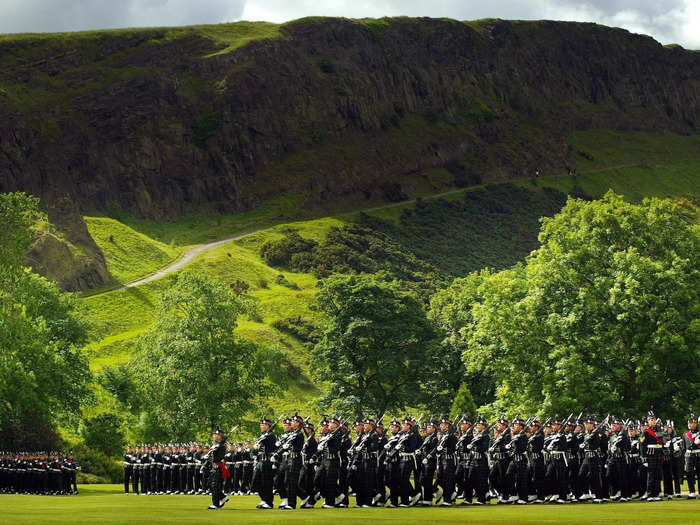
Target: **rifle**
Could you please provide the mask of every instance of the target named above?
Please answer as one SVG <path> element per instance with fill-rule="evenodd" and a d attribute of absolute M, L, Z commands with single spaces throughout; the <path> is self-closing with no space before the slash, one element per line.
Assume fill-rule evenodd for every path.
<path fill-rule="evenodd" d="M 569 422 L 572 416 L 573 416 L 573 411 L 562 424 L 557 434 L 560 435 L 563 433 L 566 426 Z"/>

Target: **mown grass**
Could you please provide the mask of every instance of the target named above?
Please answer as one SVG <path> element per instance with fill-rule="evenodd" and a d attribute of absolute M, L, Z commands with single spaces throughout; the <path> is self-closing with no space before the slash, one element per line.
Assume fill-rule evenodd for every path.
<path fill-rule="evenodd" d="M 614 524 L 621 523 L 658 522 L 668 524 L 693 522 L 700 510 L 700 501 L 677 500 L 669 502 L 645 503 L 621 503 L 600 505 L 586 504 L 559 506 L 531 506 L 492 505 L 485 507 L 418 508 L 322 509 L 317 505 L 316 509 L 291 511 L 269 510 L 255 510 L 259 498 L 252 496 L 234 496 L 224 508 L 214 512 L 206 510 L 211 498 L 204 496 L 125 496 L 120 485 L 81 485 L 79 496 L 46 496 L 0 495 L 4 522 L 20 525 L 42 523 L 48 524 L 117 523 L 169 524 L 180 523 L 265 523 L 282 522 L 291 524 L 330 521 L 337 523 L 400 523 L 404 524 L 447 523 L 521 524 L 546 523 Z M 279 504 L 279 498 L 275 498 L 275 504 Z"/>

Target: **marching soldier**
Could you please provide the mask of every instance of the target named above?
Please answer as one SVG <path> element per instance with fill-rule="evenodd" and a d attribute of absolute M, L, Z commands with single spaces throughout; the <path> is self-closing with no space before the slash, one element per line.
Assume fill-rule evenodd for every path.
<path fill-rule="evenodd" d="M 372 502 L 373 506 L 384 506 L 386 502 L 386 487 L 385 483 L 386 475 L 386 466 L 384 461 L 385 453 L 385 446 L 388 442 L 382 422 L 383 416 L 377 421 L 376 427 L 377 439 L 377 462 L 376 485 L 376 491 Z"/>
<path fill-rule="evenodd" d="M 230 499 L 223 493 L 223 483 L 231 476 L 224 462 L 224 458 L 226 453 L 226 437 L 218 426 L 212 434 L 213 440 L 213 444 L 209 451 L 204 459 L 208 464 L 210 468 L 210 485 L 212 504 L 207 508 L 210 510 L 216 510 L 222 507 Z"/>
<path fill-rule="evenodd" d="M 612 500 L 627 502 L 630 497 L 628 478 L 628 460 L 627 456 L 630 451 L 631 446 L 629 437 L 621 419 L 618 418 L 613 420 L 608 443 L 608 457 L 607 470 L 606 474 L 613 492 Z"/>
<path fill-rule="evenodd" d="M 437 482 L 442 490 L 443 498 L 442 506 L 450 506 L 454 505 L 457 494 L 456 487 L 456 448 L 457 438 L 455 435 L 452 424 L 449 418 L 445 416 L 440 420 L 440 430 L 441 436 L 436 448 L 437 460 Z"/>
<path fill-rule="evenodd" d="M 498 503 L 511 503 L 511 498 L 510 488 L 506 476 L 507 471 L 511 458 L 506 447 L 510 444 L 511 434 L 508 432 L 509 422 L 502 414 L 498 421 L 494 434 L 494 440 L 489 450 L 492 461 L 492 466 L 489 475 L 489 479 L 491 486 L 498 495 Z"/>
<path fill-rule="evenodd" d="M 630 495 L 630 499 L 640 497 L 645 491 L 645 487 L 642 482 L 642 474 L 641 469 L 642 467 L 640 453 L 639 428 L 638 424 L 634 424 L 629 427 L 628 432 L 630 440 L 630 450 L 628 454 L 628 462 L 627 475 Z"/>
<path fill-rule="evenodd" d="M 255 491 L 260 495 L 261 500 L 257 507 L 259 509 L 269 509 L 273 508 L 273 472 L 271 460 L 273 452 L 275 452 L 277 439 L 275 435 L 272 431 L 272 421 L 267 418 L 267 416 L 263 416 L 260 421 L 260 428 L 261 434 L 252 449 L 252 455 L 254 459 L 253 477 L 251 490 Z"/>
<path fill-rule="evenodd" d="M 402 422 L 402 436 L 399 440 L 396 446 L 399 456 L 400 490 L 400 507 L 406 507 L 415 505 L 419 500 L 421 496 L 419 488 L 415 488 L 411 483 L 411 477 L 416 475 L 417 467 L 416 457 L 415 453 L 419 446 L 421 441 L 416 428 L 417 423 L 411 417 L 407 415 Z"/>
<path fill-rule="evenodd" d="M 545 478 L 547 481 L 549 495 L 545 501 L 558 504 L 562 504 L 566 503 L 568 488 L 568 474 L 566 468 L 566 464 L 568 460 L 569 448 L 567 437 L 561 432 L 562 422 L 556 418 L 553 423 L 545 423 L 543 449 L 543 454 L 546 455 L 546 465 Z"/>
<path fill-rule="evenodd" d="M 473 505 L 483 505 L 488 503 L 487 498 L 489 470 L 487 454 L 490 446 L 489 427 L 488 423 L 483 417 L 477 416 L 475 432 L 471 441 L 465 448 L 470 454 L 468 469 L 469 486 L 474 490 L 476 500 Z"/>
<path fill-rule="evenodd" d="M 578 477 L 580 466 L 580 458 L 579 437 L 583 427 L 582 423 L 578 419 L 574 422 L 568 421 L 565 427 L 567 451 L 566 457 L 568 465 L 568 476 L 567 474 L 569 493 L 569 498 L 573 501 L 577 501 L 581 495 Z"/>
<path fill-rule="evenodd" d="M 529 489 L 528 485 L 529 477 L 527 455 L 527 449 L 528 439 L 524 432 L 525 422 L 524 420 L 516 416 L 511 425 L 511 442 L 505 447 L 509 452 L 512 459 L 506 473 L 510 490 L 513 494 L 517 493 L 517 498 L 512 496 L 511 501 L 515 500 L 516 504 L 523 505 L 528 504 L 528 495 Z"/>
<path fill-rule="evenodd" d="M 532 484 L 535 494 L 535 498 L 534 503 L 543 503 L 546 496 L 546 484 L 545 467 L 543 455 L 544 439 L 544 435 L 541 429 L 541 425 L 539 421 L 535 419 L 531 422 L 529 430 L 530 436 L 528 439 L 527 449 L 529 461 L 529 467 L 532 478 Z M 558 425 L 561 427 L 561 420 Z"/>
<path fill-rule="evenodd" d="M 648 425 L 640 439 L 640 452 L 647 470 L 647 482 L 646 491 L 647 501 L 660 501 L 664 441 L 661 427 L 658 419 L 652 411 L 649 411 L 649 415 L 647 419 Z"/>
<path fill-rule="evenodd" d="M 340 508 L 344 508 L 348 506 L 349 500 L 349 450 L 352 445 L 349 429 L 347 422 L 343 422 L 341 425 L 340 430 L 342 437 L 340 451 L 340 464 L 338 478 L 338 496 L 336 499 L 336 506 Z"/>
<path fill-rule="evenodd" d="M 668 429 L 671 437 L 667 445 L 669 452 L 669 457 L 670 469 L 673 482 L 673 495 L 676 499 L 681 497 L 681 487 L 683 482 L 683 478 L 685 445 L 682 435 L 676 435 L 674 422 L 670 420 Z"/>
<path fill-rule="evenodd" d="M 462 505 L 471 505 L 473 497 L 473 486 L 471 482 L 469 470 L 471 451 L 466 447 L 471 443 L 474 436 L 471 420 L 464 415 L 459 422 L 459 437 L 455 445 L 455 451 L 457 462 L 457 467 L 455 473 L 457 491 L 463 499 Z"/>
<path fill-rule="evenodd" d="M 687 423 L 688 430 L 684 434 L 683 438 L 685 447 L 685 470 L 687 478 L 689 494 L 688 499 L 696 499 L 696 481 L 698 485 L 697 489 L 700 493 L 700 432 L 697 425 L 700 421 L 700 417 L 696 420 L 692 414 Z"/>
<path fill-rule="evenodd" d="M 423 497 L 420 503 L 423 506 L 431 506 L 432 502 L 435 485 L 434 478 L 437 467 L 437 454 L 436 450 L 438 443 L 438 439 L 436 435 L 437 422 L 432 419 L 427 423 L 426 430 L 426 435 L 417 453 L 422 458 L 421 463 L 421 481 Z"/>
<path fill-rule="evenodd" d="M 343 442 L 343 436 L 341 433 L 340 421 L 335 415 L 327 420 L 327 425 L 322 425 L 322 435 L 318 445 L 318 453 L 320 461 L 316 474 L 315 485 L 319 490 L 318 494 L 325 499 L 322 508 L 334 508 L 337 504 L 339 486 L 338 481 L 341 460 L 340 455 Z"/>
<path fill-rule="evenodd" d="M 399 506 L 400 488 L 400 472 L 399 455 L 397 447 L 398 443 L 402 436 L 400 424 L 398 420 L 394 419 L 390 422 L 389 429 L 392 433 L 392 437 L 387 439 L 387 443 L 384 446 L 383 459 L 385 467 L 385 479 L 384 483 L 389 489 L 389 503 L 388 507 L 395 508 Z"/>
<path fill-rule="evenodd" d="M 579 446 L 583 453 L 583 458 L 578 476 L 582 487 L 583 487 L 581 499 L 588 499 L 586 494 L 592 491 L 594 495 L 593 503 L 602 503 L 603 499 L 601 481 L 600 429 L 594 417 L 589 416 L 584 423 L 585 431 Z"/>
<path fill-rule="evenodd" d="M 306 439 L 301 451 L 302 463 L 299 479 L 298 493 L 301 500 L 301 508 L 313 508 L 314 486 L 315 465 L 318 443 L 315 437 L 314 425 L 306 419 L 303 427 Z"/>
<path fill-rule="evenodd" d="M 283 510 L 291 510 L 296 508 L 297 496 L 301 466 L 301 452 L 304 445 L 304 437 L 301 430 L 301 425 L 304 419 L 296 413 L 290 421 L 291 428 L 288 436 L 281 448 L 281 459 L 284 469 L 283 485 L 285 490 L 285 504 L 279 507 Z"/>

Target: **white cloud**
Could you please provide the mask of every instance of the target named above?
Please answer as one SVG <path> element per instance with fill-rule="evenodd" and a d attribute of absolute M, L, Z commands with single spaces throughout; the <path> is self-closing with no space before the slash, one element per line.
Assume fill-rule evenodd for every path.
<path fill-rule="evenodd" d="M 203 23 L 216 23 L 241 19 L 281 22 L 312 15 L 351 17 L 415 16 L 448 17 L 463 20 L 484 18 L 569 20 L 595 22 L 607 25 L 622 27 L 634 32 L 649 34 L 663 43 L 678 43 L 690 48 L 700 48 L 700 0 L 488 0 L 345 0 L 0 0 L 0 32 L 61 31 L 104 28 L 146 26 L 185 25 Z"/>

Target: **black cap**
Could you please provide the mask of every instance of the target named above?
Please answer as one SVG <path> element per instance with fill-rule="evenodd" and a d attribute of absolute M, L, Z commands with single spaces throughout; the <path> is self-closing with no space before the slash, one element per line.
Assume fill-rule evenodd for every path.
<path fill-rule="evenodd" d="M 260 424 L 266 424 L 271 425 L 272 423 L 272 421 L 266 416 L 268 415 L 264 415 L 261 417 Z"/>
<path fill-rule="evenodd" d="M 219 426 L 218 426 L 213 430 L 212 434 L 215 435 L 217 434 L 222 435 L 224 434 L 222 430 L 221 430 Z M 148 447 L 151 448 L 153 447 Z M 155 446 L 154 444 L 153 446 Z"/>
<path fill-rule="evenodd" d="M 508 420 L 503 413 L 499 418 L 498 423 L 500 424 L 507 425 L 505 426 L 509 425 L 509 421 Z"/>
<path fill-rule="evenodd" d="M 488 425 L 488 423 L 486 419 L 483 416 L 479 415 L 477 417 L 477 424 L 486 425 Z M 469 422 L 468 419 L 466 421 Z M 464 419 L 462 420 L 465 421 Z"/>

